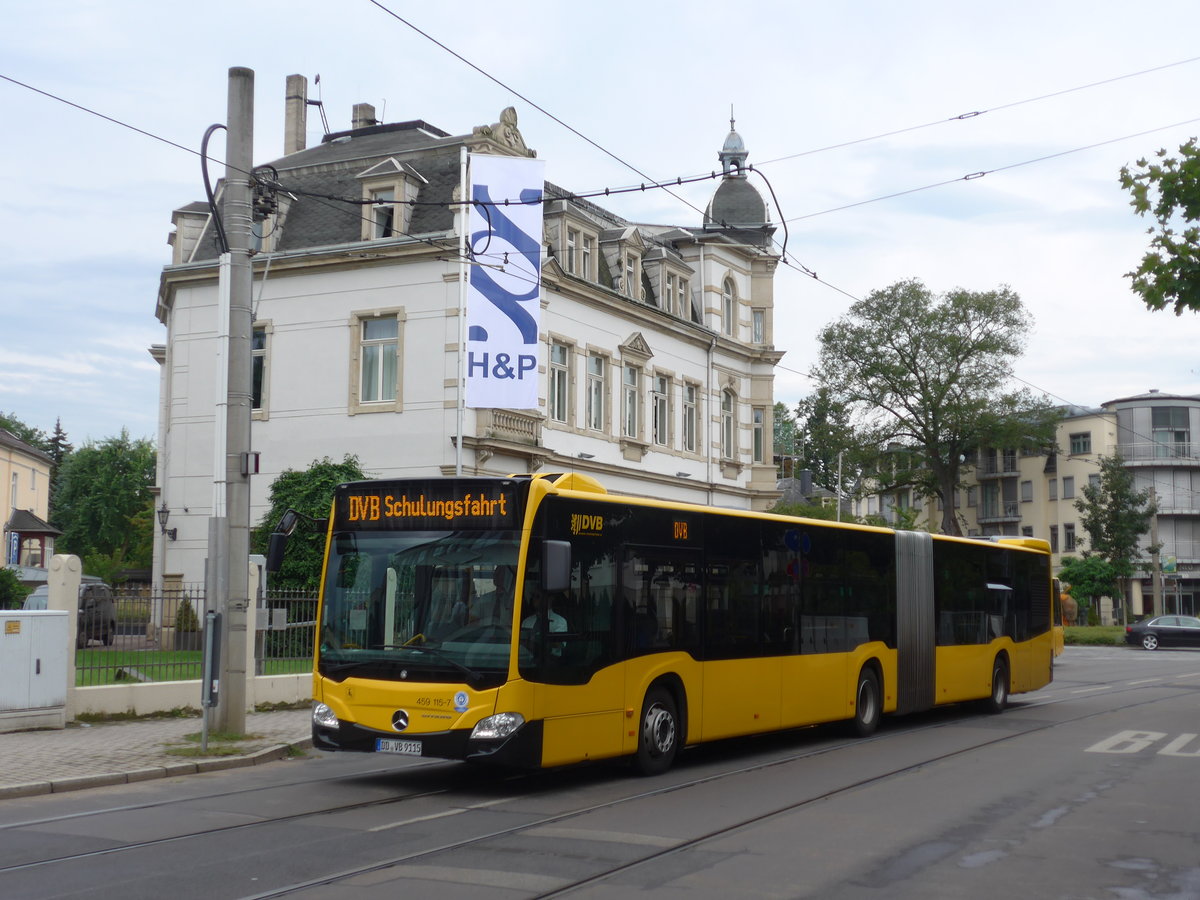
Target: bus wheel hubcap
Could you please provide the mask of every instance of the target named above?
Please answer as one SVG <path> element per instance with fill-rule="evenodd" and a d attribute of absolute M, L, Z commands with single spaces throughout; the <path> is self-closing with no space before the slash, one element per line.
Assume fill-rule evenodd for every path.
<path fill-rule="evenodd" d="M 675 725 L 673 717 L 662 707 L 655 705 L 648 710 L 644 722 L 644 733 L 645 745 L 654 753 L 660 755 L 669 752 L 675 741 Z"/>

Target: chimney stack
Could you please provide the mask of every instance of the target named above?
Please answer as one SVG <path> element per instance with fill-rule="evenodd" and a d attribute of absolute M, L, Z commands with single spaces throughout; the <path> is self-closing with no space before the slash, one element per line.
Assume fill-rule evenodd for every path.
<path fill-rule="evenodd" d="M 375 109 L 373 105 L 366 103 L 358 103 L 353 106 L 352 117 L 352 128 L 356 130 L 360 128 L 368 127 L 378 124 L 375 114 Z"/>
<path fill-rule="evenodd" d="M 298 74 L 293 74 L 286 78 L 284 156 L 306 149 L 307 87 L 307 78 Z"/>

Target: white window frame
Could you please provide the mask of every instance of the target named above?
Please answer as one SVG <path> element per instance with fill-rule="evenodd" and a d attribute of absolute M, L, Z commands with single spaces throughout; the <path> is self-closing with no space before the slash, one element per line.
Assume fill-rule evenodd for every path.
<path fill-rule="evenodd" d="M 732 390 L 726 389 L 721 392 L 721 425 L 720 440 L 721 457 L 726 460 L 734 460 L 736 447 L 736 398 Z"/>
<path fill-rule="evenodd" d="M 669 376 L 656 373 L 654 377 L 653 406 L 653 442 L 660 446 L 671 446 L 671 380 Z"/>
<path fill-rule="evenodd" d="M 637 299 L 641 299 L 640 280 L 640 265 L 641 259 L 639 254 L 626 250 L 623 255 L 622 270 L 623 292 L 626 296 Z"/>
<path fill-rule="evenodd" d="M 594 235 L 583 233 L 580 251 L 580 270 L 579 274 L 585 279 L 591 281 L 595 281 L 595 275 L 593 271 L 593 261 L 595 257 L 595 243 L 596 239 Z"/>
<path fill-rule="evenodd" d="M 683 387 L 682 434 L 682 448 L 685 452 L 694 453 L 696 449 L 699 389 L 697 385 L 686 382 Z"/>
<path fill-rule="evenodd" d="M 765 342 L 765 310 L 761 309 L 752 309 L 752 342 L 756 344 L 761 344 Z"/>
<path fill-rule="evenodd" d="M 403 410 L 403 360 L 405 313 L 400 307 L 356 312 L 350 317 L 351 341 L 349 414 L 398 411 Z M 395 356 L 395 384 L 389 386 L 394 392 L 394 396 L 371 400 L 363 400 L 363 379 L 366 357 L 364 349 L 373 346 L 384 347 L 392 343 Z M 394 319 L 396 324 L 396 334 L 394 338 L 364 339 L 367 324 L 385 319 Z M 377 379 L 375 387 L 386 393 L 381 380 Z M 379 374 L 382 375 L 382 360 L 381 356 Z"/>
<path fill-rule="evenodd" d="M 752 459 L 754 463 L 763 463 L 765 459 L 766 417 L 766 407 L 753 407 L 752 412 Z"/>
<path fill-rule="evenodd" d="M 267 420 L 270 404 L 271 347 L 273 336 L 273 324 L 269 321 L 258 321 L 253 323 L 251 347 L 252 359 L 251 381 L 252 399 L 252 418 L 256 420 Z M 260 368 L 258 404 L 254 404 L 253 389 L 255 368 Z M 261 347 L 255 348 L 254 336 L 261 333 L 263 338 Z"/>
<path fill-rule="evenodd" d="M 591 430 L 603 432 L 607 430 L 607 380 L 608 360 L 606 356 L 592 352 L 587 359 L 586 427 Z"/>
<path fill-rule="evenodd" d="M 641 368 L 637 366 L 626 363 L 622 367 L 622 435 L 629 438 L 640 439 L 641 416 L 640 411 Z"/>
<path fill-rule="evenodd" d="M 727 277 L 723 280 L 722 287 L 721 329 L 724 334 L 731 337 L 735 336 L 737 298 L 736 287 L 731 277 Z"/>
<path fill-rule="evenodd" d="M 547 416 L 551 421 L 569 425 L 572 420 L 572 397 L 570 373 L 573 349 L 569 344 L 559 341 L 551 340 L 548 355 Z"/>
<path fill-rule="evenodd" d="M 565 258 L 567 271 L 572 274 L 577 274 L 577 269 L 580 235 L 580 230 L 568 227 L 566 230 L 566 243 Z"/>
<path fill-rule="evenodd" d="M 397 226 L 400 210 L 396 203 L 398 190 L 394 184 L 386 187 L 369 188 L 369 197 L 374 203 L 370 208 L 369 240 L 380 240 L 396 237 L 401 229 Z M 382 233 L 386 229 L 391 233 Z M 388 205 L 379 205 L 383 203 Z"/>

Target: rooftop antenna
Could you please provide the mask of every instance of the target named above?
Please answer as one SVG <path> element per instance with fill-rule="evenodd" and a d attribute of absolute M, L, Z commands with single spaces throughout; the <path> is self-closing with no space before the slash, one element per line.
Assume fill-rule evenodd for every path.
<path fill-rule="evenodd" d="M 316 106 L 319 110 L 323 126 L 323 134 L 327 136 L 330 132 L 329 126 L 323 104 L 323 99 L 319 98 L 316 100 L 307 99 L 305 104 Z M 314 79 L 314 86 L 318 88 L 318 94 L 320 94 L 320 76 L 318 72 Z"/>

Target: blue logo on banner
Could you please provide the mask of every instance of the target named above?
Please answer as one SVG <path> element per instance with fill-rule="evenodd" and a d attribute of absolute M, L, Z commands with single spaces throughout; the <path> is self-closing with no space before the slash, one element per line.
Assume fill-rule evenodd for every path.
<path fill-rule="evenodd" d="M 488 269 L 481 266 L 473 266 L 470 273 L 470 283 L 476 290 L 510 319 L 519 331 L 524 344 L 537 344 L 537 324 L 533 316 L 518 304 L 538 297 L 539 288 L 536 276 L 540 267 L 540 240 L 522 231 L 497 205 L 484 206 L 485 215 L 489 222 L 489 229 L 478 231 L 471 235 L 471 248 L 475 249 L 477 242 L 495 237 L 511 246 L 527 260 L 534 275 L 534 282 L 528 291 L 522 294 L 514 294 L 495 282 Z M 473 185 L 473 201 L 477 204 L 491 204 L 488 185 Z M 533 203 L 541 198 L 541 191 L 534 189 L 521 190 L 520 201 Z M 486 331 L 482 338 L 475 335 L 477 327 L 470 330 L 469 337 L 472 341 L 486 339 Z"/>

